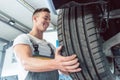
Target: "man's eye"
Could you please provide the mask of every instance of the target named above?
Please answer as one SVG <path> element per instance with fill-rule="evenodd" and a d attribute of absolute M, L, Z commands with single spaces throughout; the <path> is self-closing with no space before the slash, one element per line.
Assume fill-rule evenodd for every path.
<path fill-rule="evenodd" d="M 44 18 L 44 20 L 51 20 L 48 18 Z"/>
<path fill-rule="evenodd" d="M 48 18 L 43 18 L 46 20 L 48 20 Z"/>

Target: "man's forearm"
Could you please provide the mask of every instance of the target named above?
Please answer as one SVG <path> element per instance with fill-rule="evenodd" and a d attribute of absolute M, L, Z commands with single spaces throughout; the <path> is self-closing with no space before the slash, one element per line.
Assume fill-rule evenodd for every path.
<path fill-rule="evenodd" d="M 57 70 L 57 66 L 58 68 L 56 61 L 53 59 L 46 60 L 44 59 L 36 58 L 33 57 L 29 58 L 25 60 L 22 61 L 22 63 L 24 67 L 25 70 L 35 72 L 43 72 L 48 71 Z"/>

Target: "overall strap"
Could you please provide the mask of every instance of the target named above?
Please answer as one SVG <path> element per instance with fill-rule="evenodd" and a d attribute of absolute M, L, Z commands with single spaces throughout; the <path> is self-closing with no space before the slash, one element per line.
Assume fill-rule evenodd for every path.
<path fill-rule="evenodd" d="M 29 37 L 30 40 L 32 44 L 34 49 L 34 53 L 33 56 L 38 56 L 39 54 L 39 49 L 38 51 L 39 45 L 36 43 Z"/>
<path fill-rule="evenodd" d="M 54 51 L 50 44 L 48 42 L 47 46 L 48 45 L 51 51 L 51 58 L 54 58 Z"/>
<path fill-rule="evenodd" d="M 33 39 L 32 40 L 29 34 L 26 36 L 28 36 L 33 46 L 34 50 L 34 55 L 32 56 L 39 56 L 39 48 L 38 50 L 39 46 L 36 42 L 35 44 L 35 40 L 34 42 Z M 54 51 L 49 42 L 48 44 L 47 44 L 50 49 L 51 53 L 51 56 L 49 57 L 54 58 Z"/>
<path fill-rule="evenodd" d="M 38 56 L 39 54 L 39 48 L 38 50 L 39 46 L 31 37 L 30 34 L 27 34 L 28 37 L 30 41 L 31 42 L 34 49 L 34 53 L 33 56 Z"/>

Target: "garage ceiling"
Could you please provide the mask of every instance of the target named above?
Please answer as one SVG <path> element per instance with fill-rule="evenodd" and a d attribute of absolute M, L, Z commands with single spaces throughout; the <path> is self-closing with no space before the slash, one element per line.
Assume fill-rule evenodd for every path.
<path fill-rule="evenodd" d="M 0 0 L 0 45 L 9 42 L 7 41 L 12 41 L 16 36 L 23 33 L 27 33 L 31 30 L 32 26 L 32 14 L 33 12 L 36 8 L 47 7 L 50 9 L 51 13 L 51 20 L 50 29 L 49 27 L 48 31 L 53 31 L 55 28 L 57 24 L 57 12 L 54 7 L 52 3 L 52 0 Z"/>

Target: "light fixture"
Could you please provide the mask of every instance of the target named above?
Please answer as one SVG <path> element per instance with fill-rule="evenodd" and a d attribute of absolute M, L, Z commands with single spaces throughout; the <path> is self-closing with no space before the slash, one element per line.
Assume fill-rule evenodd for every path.
<path fill-rule="evenodd" d="M 9 20 L 9 22 L 8 23 L 13 26 L 15 23 L 15 21 L 13 20 Z"/>

